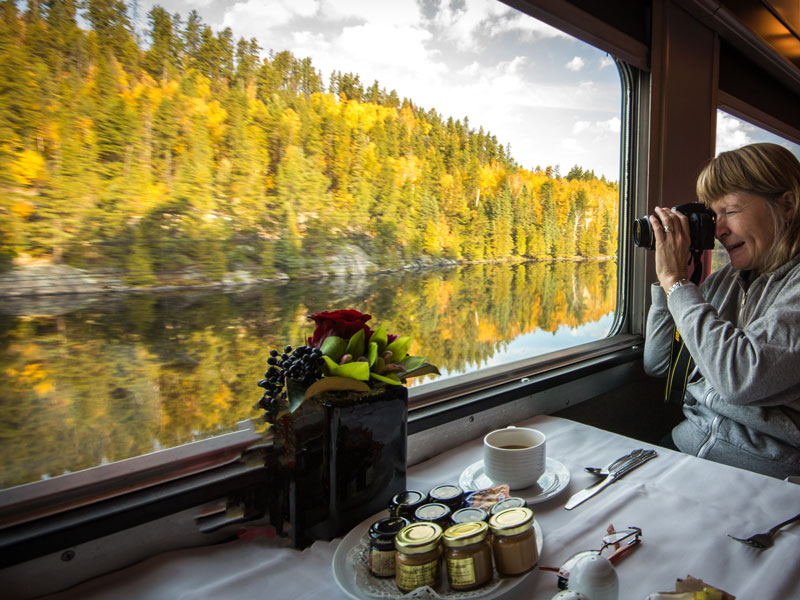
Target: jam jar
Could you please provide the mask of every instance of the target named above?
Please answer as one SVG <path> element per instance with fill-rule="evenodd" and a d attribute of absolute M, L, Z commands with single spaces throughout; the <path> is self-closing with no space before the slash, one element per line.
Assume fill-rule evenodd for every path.
<path fill-rule="evenodd" d="M 488 538 L 489 530 L 488 524 L 482 521 L 472 521 L 451 526 L 443 533 L 444 554 L 448 580 L 450 587 L 455 590 L 470 590 L 481 586 L 491 579 L 493 573 L 491 544 Z"/>
<path fill-rule="evenodd" d="M 411 523 L 407 519 L 400 517 L 387 517 L 374 522 L 370 527 L 368 532 L 370 545 L 368 566 L 371 574 L 377 577 L 395 577 L 395 563 L 396 551 L 394 542 L 397 533 Z"/>
<path fill-rule="evenodd" d="M 527 503 L 525 499 L 520 497 L 510 497 L 496 503 L 490 510 L 490 515 L 494 515 L 503 510 L 510 508 L 527 507 Z"/>
<path fill-rule="evenodd" d="M 538 560 L 538 552 L 533 525 L 534 514 L 529 508 L 519 507 L 504 510 L 490 517 L 489 526 L 493 536 L 493 552 L 495 567 L 501 575 L 517 575 L 528 571 L 533 568 Z"/>
<path fill-rule="evenodd" d="M 441 539 L 443 531 L 438 524 L 427 522 L 417 522 L 409 525 L 398 532 L 395 538 L 396 558 L 395 574 L 397 586 L 404 594 L 422 586 L 428 586 L 434 589 L 439 585 L 441 573 L 441 558 L 442 554 Z"/>
<path fill-rule="evenodd" d="M 428 501 L 431 503 L 439 503 L 444 504 L 449 507 L 453 513 L 463 507 L 464 499 L 464 492 L 459 486 L 451 484 L 444 484 L 435 487 L 430 490 L 428 494 Z"/>
<path fill-rule="evenodd" d="M 455 524 L 478 521 L 483 521 L 488 522 L 489 518 L 489 514 L 484 510 L 478 507 L 468 507 L 457 510 L 451 516 L 452 523 Z"/>
<path fill-rule="evenodd" d="M 451 511 L 449 507 L 443 504 L 437 503 L 429 503 L 421 506 L 416 509 L 414 513 L 413 521 L 419 521 L 432 522 L 437 524 L 444 530 L 450 525 Z"/>
<path fill-rule="evenodd" d="M 427 496 L 420 491 L 412 490 L 406 490 L 394 496 L 390 502 L 389 507 L 389 512 L 391 516 L 401 517 L 413 520 L 415 510 L 427 502 Z"/>

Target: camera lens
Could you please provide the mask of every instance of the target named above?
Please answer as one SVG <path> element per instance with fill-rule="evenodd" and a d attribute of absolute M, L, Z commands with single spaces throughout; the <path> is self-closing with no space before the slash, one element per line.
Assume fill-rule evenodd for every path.
<path fill-rule="evenodd" d="M 633 240 L 636 247 L 646 248 L 652 251 L 655 247 L 655 238 L 653 234 L 652 226 L 647 216 L 635 220 L 633 230 Z"/>

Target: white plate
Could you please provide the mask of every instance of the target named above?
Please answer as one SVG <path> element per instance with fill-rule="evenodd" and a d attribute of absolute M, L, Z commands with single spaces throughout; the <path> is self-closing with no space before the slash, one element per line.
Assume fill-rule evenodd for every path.
<path fill-rule="evenodd" d="M 536 504 L 550 499 L 565 489 L 570 481 L 570 474 L 568 469 L 560 462 L 552 458 L 547 457 L 545 463 L 545 471 L 533 486 L 523 489 L 511 490 L 511 496 L 524 498 L 528 504 Z M 459 479 L 459 486 L 466 491 L 474 491 L 491 487 L 501 482 L 493 482 L 484 472 L 483 459 L 466 468 L 462 473 Z"/>
<path fill-rule="evenodd" d="M 388 516 L 388 511 L 383 511 L 365 520 L 351 530 L 342 540 L 335 551 L 332 563 L 333 576 L 337 584 L 348 597 L 360 600 L 371 600 L 377 598 L 400 598 L 428 600 L 452 598 L 465 599 L 479 598 L 487 600 L 498 598 L 538 572 L 538 567 L 525 574 L 514 577 L 499 578 L 496 574 L 487 586 L 469 591 L 456 591 L 449 588 L 447 584 L 445 569 L 441 569 L 442 577 L 438 592 L 426 587 L 404 594 L 397 589 L 393 578 L 380 579 L 372 576 L 369 572 L 366 560 L 369 548 L 367 533 L 371 524 L 381 518 Z M 543 549 L 543 534 L 539 524 L 535 518 L 533 523 L 539 556 Z"/>

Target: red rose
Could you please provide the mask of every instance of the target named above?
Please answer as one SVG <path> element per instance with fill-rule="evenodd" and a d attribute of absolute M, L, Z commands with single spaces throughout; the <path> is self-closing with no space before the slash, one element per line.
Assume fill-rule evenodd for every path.
<path fill-rule="evenodd" d="M 365 323 L 371 319 L 371 315 L 362 313 L 358 311 L 345 309 L 346 310 L 326 311 L 310 315 L 310 318 L 314 320 L 316 327 L 312 337 L 308 338 L 308 345 L 319 349 L 324 339 L 332 335 L 348 340 L 360 329 L 364 330 L 367 341 L 372 334 L 372 330 Z"/>

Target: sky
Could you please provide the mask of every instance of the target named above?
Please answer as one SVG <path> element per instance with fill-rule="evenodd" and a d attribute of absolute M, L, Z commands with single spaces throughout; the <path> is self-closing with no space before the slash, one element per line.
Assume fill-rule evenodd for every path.
<path fill-rule="evenodd" d="M 271 51 L 289 50 L 298 58 L 310 57 L 327 85 L 334 70 L 358 74 L 365 87 L 377 79 L 379 86 L 428 110 L 432 108 L 445 118 L 468 119 L 472 129 L 484 128 L 510 149 L 511 156 L 525 169 L 558 165 L 563 176 L 576 164 L 614 181 L 619 180 L 620 82 L 616 67 L 608 55 L 494 0 L 138 0 L 137 27 L 141 33 L 147 29 L 147 14 L 156 3 L 184 20 L 193 8 L 214 31 L 230 26 L 235 38 L 257 39 L 265 57 Z"/>

